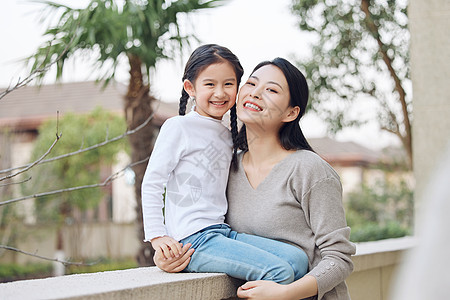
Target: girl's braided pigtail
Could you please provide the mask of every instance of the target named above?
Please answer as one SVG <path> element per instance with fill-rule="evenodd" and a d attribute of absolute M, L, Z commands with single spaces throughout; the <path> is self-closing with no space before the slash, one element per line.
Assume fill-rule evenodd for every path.
<path fill-rule="evenodd" d="M 238 143 L 238 130 L 237 119 L 236 108 L 236 104 L 231 108 L 230 113 L 230 117 L 231 129 L 233 144 L 233 151 L 231 165 L 234 171 L 238 171 L 237 151 L 239 146 Z"/>
<path fill-rule="evenodd" d="M 182 96 L 180 97 L 179 108 L 179 115 L 185 115 L 186 109 L 187 104 L 189 99 L 189 95 L 183 88 L 182 91 Z"/>

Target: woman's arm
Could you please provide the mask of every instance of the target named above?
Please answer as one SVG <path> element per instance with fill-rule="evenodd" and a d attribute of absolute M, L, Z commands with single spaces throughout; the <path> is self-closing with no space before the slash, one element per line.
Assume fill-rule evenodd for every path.
<path fill-rule="evenodd" d="M 314 234 L 314 241 L 316 246 L 320 253 L 319 257 L 320 261 L 314 263 L 312 268 L 307 275 L 310 275 L 316 278 L 318 289 L 318 299 L 322 299 L 323 295 L 334 288 L 341 283 L 349 276 L 353 269 L 353 264 L 350 256 L 355 253 L 356 248 L 354 244 L 349 241 L 350 229 L 346 223 L 345 214 L 342 201 L 342 188 L 339 178 L 329 177 L 315 183 L 306 194 L 302 194 L 301 201 L 302 208 L 306 211 L 311 229 Z"/>
<path fill-rule="evenodd" d="M 185 269 L 188 264 L 189 264 L 191 257 L 195 250 L 192 248 L 190 242 L 181 248 L 181 255 L 178 257 L 165 258 L 163 253 L 161 249 L 159 248 L 155 250 L 154 259 L 155 264 L 161 269 L 167 272 L 172 273 L 176 273 L 181 271 Z"/>
<path fill-rule="evenodd" d="M 237 292 L 237 297 L 247 299 L 268 300 L 272 299 L 285 300 L 297 300 L 317 295 L 318 291 L 317 281 L 314 276 L 307 275 L 290 284 L 286 285 L 279 284 L 272 281 L 251 281 L 246 283 L 240 287 Z"/>

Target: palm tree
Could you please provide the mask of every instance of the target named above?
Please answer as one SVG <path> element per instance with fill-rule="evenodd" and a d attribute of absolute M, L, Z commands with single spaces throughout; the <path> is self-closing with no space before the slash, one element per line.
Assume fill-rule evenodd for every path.
<path fill-rule="evenodd" d="M 61 79 L 66 61 L 76 54 L 97 55 L 95 70 L 100 70 L 101 74 L 98 79 L 106 85 L 114 78 L 119 61 L 128 60 L 130 73 L 128 90 L 124 100 L 124 111 L 127 124 L 130 129 L 134 129 L 145 121 L 152 113 L 151 103 L 155 100 L 150 94 L 150 71 L 160 59 L 171 59 L 187 45 L 192 36 L 181 35 L 177 17 L 178 13 L 187 13 L 202 9 L 219 6 L 222 1 L 216 0 L 205 1 L 197 0 L 180 0 L 176 1 L 162 0 L 131 0 L 121 1 L 121 6 L 114 0 L 91 0 L 87 7 L 82 9 L 75 9 L 68 6 L 46 1 L 42 2 L 45 6 L 44 14 L 47 18 L 49 14 L 57 15 L 57 23 L 47 29 L 43 36 L 49 36 L 49 42 L 39 47 L 35 53 L 27 59 L 33 70 L 41 69 L 56 60 L 56 79 Z M 152 127 L 149 123 L 145 128 L 130 136 L 132 162 L 138 162 L 148 157 L 152 150 L 153 132 Z M 142 213 L 140 192 L 142 179 L 145 171 L 145 164 L 140 164 L 134 167 L 135 177 L 135 191 L 137 203 L 137 211 L 139 231 L 139 240 L 143 242 Z M 140 265 L 153 265 L 152 250 L 149 243 L 142 243 L 137 259 Z M 46 73 L 39 73 L 39 80 L 44 77 Z"/>

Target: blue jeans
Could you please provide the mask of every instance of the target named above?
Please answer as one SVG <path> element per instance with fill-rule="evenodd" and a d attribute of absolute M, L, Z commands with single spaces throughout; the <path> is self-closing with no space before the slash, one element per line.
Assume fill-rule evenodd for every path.
<path fill-rule="evenodd" d="M 190 242 L 195 251 L 188 266 L 186 267 L 185 271 L 192 272 L 221 272 L 233 277 L 249 281 L 256 280 L 269 280 L 284 284 L 288 284 L 302 277 L 307 273 L 308 265 L 308 259 L 306 253 L 293 245 L 257 236 L 234 232 L 227 224 L 219 224 L 210 226 L 180 241 L 183 245 Z"/>

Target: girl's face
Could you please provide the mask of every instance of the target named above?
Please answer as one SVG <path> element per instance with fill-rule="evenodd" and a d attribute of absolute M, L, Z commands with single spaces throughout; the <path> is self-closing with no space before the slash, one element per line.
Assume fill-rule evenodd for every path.
<path fill-rule="evenodd" d="M 196 101 L 196 111 L 201 115 L 221 120 L 224 114 L 235 104 L 238 86 L 235 71 L 231 64 L 227 62 L 212 64 L 198 74 L 194 84 L 188 80 L 185 80 L 184 85 L 185 90 L 191 97 L 195 97 Z"/>
<path fill-rule="evenodd" d="M 284 122 L 289 122 L 295 119 L 299 112 L 299 107 L 290 107 L 290 97 L 289 86 L 283 73 L 278 67 L 269 64 L 262 67 L 257 70 L 252 74 L 244 85 L 240 88 L 237 106 L 237 114 L 240 120 L 248 126 L 255 124 L 260 128 L 266 130 L 278 130 L 282 126 Z"/>

